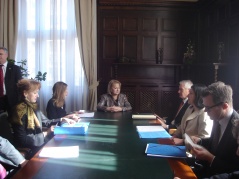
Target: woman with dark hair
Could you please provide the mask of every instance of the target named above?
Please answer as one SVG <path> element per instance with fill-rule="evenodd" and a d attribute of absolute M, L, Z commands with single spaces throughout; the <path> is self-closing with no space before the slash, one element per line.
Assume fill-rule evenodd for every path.
<path fill-rule="evenodd" d="M 68 118 L 72 119 L 77 121 L 79 118 L 78 116 L 73 114 L 67 115 L 67 113 L 65 109 L 65 100 L 68 94 L 67 85 L 66 83 L 60 81 L 55 83 L 52 89 L 53 90 L 53 94 L 52 98 L 48 101 L 46 111 L 47 112 L 47 116 L 49 119 L 53 119 Z"/>
<path fill-rule="evenodd" d="M 185 138 L 184 134 L 186 133 L 190 136 L 198 136 L 201 138 L 210 136 L 212 127 L 212 122 L 206 112 L 204 112 L 204 107 L 201 94 L 205 88 L 206 90 L 206 86 L 201 84 L 194 84 L 191 88 L 188 97 L 188 102 L 190 105 L 187 109 L 183 117 L 180 125 L 175 132 L 173 136 L 173 140 L 176 145 L 180 145 L 184 144 L 184 138 Z"/>
<path fill-rule="evenodd" d="M 101 111 L 117 112 L 121 111 L 125 111 L 132 110 L 132 108 L 125 94 L 120 93 L 121 89 L 121 83 L 117 80 L 112 80 L 108 83 L 107 94 L 102 94 L 100 101 L 97 106 L 97 109 Z"/>
<path fill-rule="evenodd" d="M 53 136 L 53 132 L 54 128 L 52 125 L 62 121 L 69 123 L 75 123 L 75 121 L 68 119 L 59 119 L 51 120 L 47 119 L 44 115 L 38 108 L 37 103 L 37 99 L 39 96 L 39 92 L 41 85 L 38 81 L 31 79 L 21 79 L 17 84 L 18 89 L 20 97 L 20 103 L 15 106 L 12 112 L 9 117 L 12 127 L 14 133 L 14 137 L 17 147 L 26 147 L 32 149 L 33 153 L 34 153 L 47 141 Z M 47 127 L 47 131 L 43 131 L 42 128 L 43 126 Z"/>

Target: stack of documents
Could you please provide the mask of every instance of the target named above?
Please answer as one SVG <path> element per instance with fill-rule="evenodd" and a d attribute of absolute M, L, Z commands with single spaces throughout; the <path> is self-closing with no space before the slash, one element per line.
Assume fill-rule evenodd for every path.
<path fill-rule="evenodd" d="M 67 146 L 63 147 L 44 147 L 39 154 L 39 157 L 56 158 L 75 158 L 79 156 L 79 146 Z"/>
<path fill-rule="evenodd" d="M 186 148 L 187 147 L 183 146 L 167 145 L 151 143 L 148 143 L 146 147 L 145 153 L 149 156 L 163 157 L 168 158 L 186 158 Z"/>
<path fill-rule="evenodd" d="M 139 134 L 140 138 L 171 138 L 172 136 L 161 126 L 136 126 L 138 134 Z"/>
<path fill-rule="evenodd" d="M 152 114 L 134 114 L 136 115 L 132 115 L 132 119 L 156 119 L 156 116 Z"/>

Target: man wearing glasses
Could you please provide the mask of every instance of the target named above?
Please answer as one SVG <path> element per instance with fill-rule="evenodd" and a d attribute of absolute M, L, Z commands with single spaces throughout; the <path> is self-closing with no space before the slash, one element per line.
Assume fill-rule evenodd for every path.
<path fill-rule="evenodd" d="M 210 138 L 201 139 L 195 136 L 191 137 L 194 143 L 198 143 L 202 145 L 202 148 L 192 148 L 192 152 L 196 159 L 196 166 L 201 166 L 195 172 L 198 178 L 207 177 L 217 174 L 222 173 L 226 173 L 234 171 L 239 170 L 239 158 L 236 154 L 237 148 L 238 147 L 237 140 L 233 136 L 232 132 L 233 122 L 235 119 L 239 119 L 239 114 L 233 109 L 232 94 L 232 88 L 228 85 L 226 85 L 222 82 L 217 82 L 208 86 L 208 88 L 202 93 L 203 99 L 203 103 L 205 107 L 205 110 L 213 121 L 213 125 L 212 132 Z"/>

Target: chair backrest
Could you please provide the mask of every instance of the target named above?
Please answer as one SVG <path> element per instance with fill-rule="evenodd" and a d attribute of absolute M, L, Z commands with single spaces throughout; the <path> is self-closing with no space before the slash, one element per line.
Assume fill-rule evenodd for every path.
<path fill-rule="evenodd" d="M 3 112 L 5 113 L 1 113 L 0 116 L 0 136 L 4 138 L 9 139 L 7 140 L 13 144 L 14 142 L 12 131 L 10 125 L 8 121 L 8 116 L 7 112 Z"/>

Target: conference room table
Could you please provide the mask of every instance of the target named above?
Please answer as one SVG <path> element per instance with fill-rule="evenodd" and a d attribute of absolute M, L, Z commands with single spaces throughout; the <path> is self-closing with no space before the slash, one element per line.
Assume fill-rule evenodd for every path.
<path fill-rule="evenodd" d="M 39 179 L 53 179 L 51 178 L 60 179 L 62 178 L 67 179 L 132 179 L 171 179 L 175 176 L 183 178 L 197 178 L 183 159 L 170 159 L 148 156 L 145 153 L 147 143 L 152 142 L 157 142 L 157 139 L 141 139 L 138 134 L 136 126 L 141 125 L 150 125 L 148 120 L 132 120 L 132 112 L 119 112 L 115 113 L 105 112 L 95 112 L 93 118 L 81 118 L 81 122 L 90 122 L 87 135 L 55 135 L 50 141 L 46 143 L 44 147 L 79 146 L 79 156 L 75 158 L 45 158 L 39 157 L 39 153 L 41 150 L 31 159 L 27 163 L 24 167 L 20 169 L 13 177 L 15 179 L 26 179 L 30 178 Z"/>

